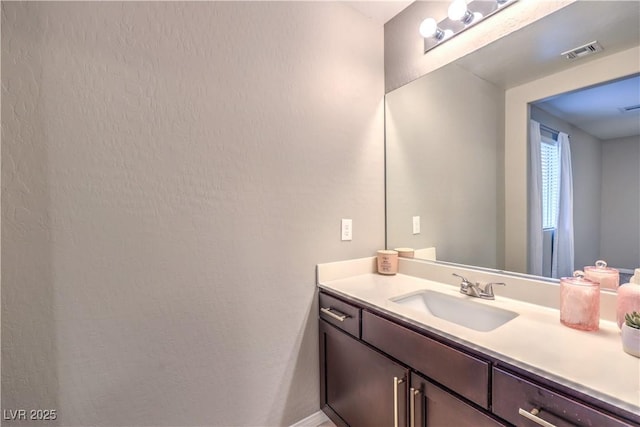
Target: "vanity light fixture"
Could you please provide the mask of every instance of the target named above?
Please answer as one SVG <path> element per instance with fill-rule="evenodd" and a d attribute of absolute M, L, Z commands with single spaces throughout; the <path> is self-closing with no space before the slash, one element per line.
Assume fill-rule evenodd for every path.
<path fill-rule="evenodd" d="M 506 7 L 516 2 L 518 0 L 473 0 L 468 3 L 468 0 L 453 0 L 449 6 L 448 11 L 448 17 L 438 23 L 434 18 L 427 18 L 421 23 L 419 31 L 424 39 L 424 54 L 428 51 L 486 18 L 502 10 Z"/>

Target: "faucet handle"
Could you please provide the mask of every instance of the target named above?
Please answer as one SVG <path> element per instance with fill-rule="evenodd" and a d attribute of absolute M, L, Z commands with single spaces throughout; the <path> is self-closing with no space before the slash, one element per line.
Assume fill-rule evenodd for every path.
<path fill-rule="evenodd" d="M 492 297 L 494 296 L 493 287 L 495 285 L 506 286 L 506 283 L 500 282 L 491 282 L 486 284 L 483 290 L 483 293 L 487 296 Z"/>
<path fill-rule="evenodd" d="M 472 283 L 468 281 L 466 277 L 460 275 L 455 273 L 450 273 L 454 276 L 461 278 L 463 282 Z"/>
<path fill-rule="evenodd" d="M 467 286 L 471 285 L 472 283 L 467 279 L 463 276 L 455 273 L 452 273 L 452 275 L 457 277 L 461 279 L 462 281 L 461 285 L 466 287 Z"/>

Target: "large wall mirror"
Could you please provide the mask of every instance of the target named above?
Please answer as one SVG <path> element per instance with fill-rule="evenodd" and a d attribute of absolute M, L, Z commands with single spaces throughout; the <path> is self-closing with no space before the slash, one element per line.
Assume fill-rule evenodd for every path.
<path fill-rule="evenodd" d="M 575 268 L 593 264 L 597 259 L 610 256 L 612 266 L 628 269 L 640 266 L 640 136 L 627 126 L 621 134 L 620 117 L 600 118 L 592 115 L 613 103 L 618 108 L 634 106 L 628 98 L 640 97 L 637 75 L 640 71 L 640 2 L 614 1 L 577 1 L 491 44 L 387 94 L 386 100 L 387 247 L 435 248 L 437 260 L 530 274 L 529 198 L 529 144 L 530 118 L 541 122 L 551 131 L 567 133 L 574 145 L 574 199 Z M 560 53 L 596 40 L 605 48 L 600 52 L 573 60 L 561 57 Z M 603 95 L 604 83 L 627 81 L 624 100 Z M 617 113 L 628 122 L 640 123 L 640 110 Z M 420 233 L 414 233 L 413 225 L 415 216 L 420 217 Z M 597 107 L 578 115 L 576 105 Z"/>

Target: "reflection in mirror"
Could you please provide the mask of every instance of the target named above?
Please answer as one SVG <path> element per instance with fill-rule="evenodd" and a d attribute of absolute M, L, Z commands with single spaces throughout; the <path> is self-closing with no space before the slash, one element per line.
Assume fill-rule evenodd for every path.
<path fill-rule="evenodd" d="M 407 246 L 417 248 L 436 246 L 436 258 L 452 262 L 495 268 L 499 267 L 498 190 L 498 154 L 504 105 L 503 91 L 453 63 L 388 94 L 386 98 L 387 223 L 388 247 Z M 420 234 L 413 234 L 411 216 L 420 216 Z"/>
<path fill-rule="evenodd" d="M 530 221 L 532 228 L 529 241 L 530 273 L 557 278 L 570 275 L 576 268 L 581 269 L 602 258 L 623 274 L 630 274 L 640 263 L 640 76 L 635 75 L 569 93 L 555 96 L 530 104 L 531 129 L 529 134 L 530 154 L 529 201 L 530 217 L 537 217 L 539 221 Z"/>
<path fill-rule="evenodd" d="M 386 151 L 387 247 L 436 248 L 437 260 L 529 274 L 528 257 L 527 138 L 529 115 L 528 104 L 543 99 L 531 107 L 531 115 L 540 118 L 554 112 L 549 97 L 604 81 L 640 72 L 640 30 L 637 24 L 640 13 L 640 2 L 612 1 L 577 1 L 507 36 L 387 94 L 385 99 Z M 633 195 L 617 201 L 608 198 L 620 192 L 619 184 L 616 190 L 600 190 L 598 214 L 587 212 L 577 200 L 573 210 L 581 219 L 574 223 L 576 234 L 574 267 L 592 266 L 599 257 L 614 257 L 610 249 L 604 250 L 602 235 L 616 236 L 608 228 L 616 219 L 602 220 L 610 213 L 612 204 L 620 205 L 628 220 L 640 226 L 637 186 L 635 208 Z M 568 61 L 559 54 L 597 39 L 605 50 L 592 56 Z M 575 200 L 595 185 L 595 178 L 584 175 L 576 157 Z M 640 170 L 640 162 L 620 168 L 607 165 L 618 157 L 602 156 L 600 169 L 613 173 Z M 639 253 L 615 247 L 628 255 L 628 261 L 611 259 L 610 265 L 623 268 L 640 266 Z M 584 127 L 563 119 L 571 125 L 567 128 L 554 121 L 546 121 L 550 129 L 567 133 L 573 141 Z M 600 240 L 596 246 L 593 229 L 595 217 L 583 222 L 583 216 L 596 215 L 603 224 L 597 227 Z M 421 233 L 413 234 L 413 216 L 420 216 Z M 587 156 L 576 148 L 575 156 Z M 638 237 L 638 230 L 626 229 Z M 590 63 L 600 71 L 591 72 Z M 627 237 L 612 237 L 611 242 Z M 596 204 L 594 197 L 588 203 Z"/>

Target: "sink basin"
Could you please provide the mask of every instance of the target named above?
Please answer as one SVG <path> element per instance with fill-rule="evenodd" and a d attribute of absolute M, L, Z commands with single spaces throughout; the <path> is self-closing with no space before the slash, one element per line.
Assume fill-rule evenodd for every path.
<path fill-rule="evenodd" d="M 486 332 L 493 330 L 517 317 L 519 313 L 475 302 L 467 298 L 463 298 L 444 294 L 436 291 L 426 290 L 415 294 L 393 298 L 390 300 L 396 303 L 415 310 L 435 316 L 442 319 L 477 331 Z"/>

